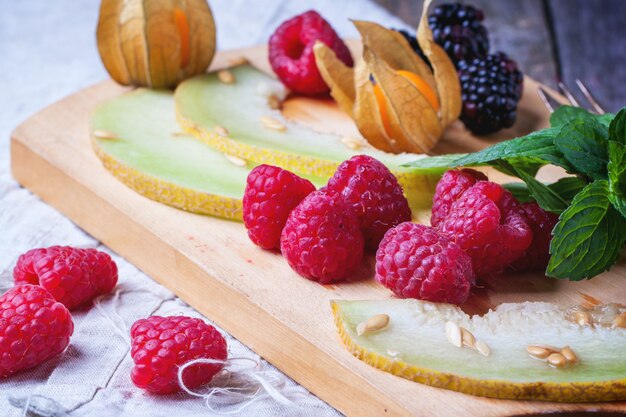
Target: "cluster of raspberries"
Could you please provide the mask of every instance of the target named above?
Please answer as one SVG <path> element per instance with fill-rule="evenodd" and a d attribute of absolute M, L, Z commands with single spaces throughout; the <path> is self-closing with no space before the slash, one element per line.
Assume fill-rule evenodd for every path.
<path fill-rule="evenodd" d="M 552 231 L 558 219 L 556 215 L 546 212 L 533 202 L 521 204 L 501 185 L 488 181 L 485 174 L 469 169 L 447 171 L 437 185 L 433 203 L 430 227 L 409 223 L 402 224 L 387 233 L 381 243 L 376 256 L 376 279 L 400 297 L 409 297 L 456 304 L 462 304 L 468 298 L 470 290 L 477 278 L 488 278 L 508 268 L 524 270 L 545 268 L 549 259 L 549 247 Z"/>
<path fill-rule="evenodd" d="M 409 205 L 397 180 L 383 164 L 368 156 L 360 155 L 343 162 L 326 186 L 317 191 L 309 181 L 278 167 L 262 165 L 254 169 L 249 175 L 243 203 L 244 219 L 250 239 L 261 248 L 280 250 L 292 268 L 302 276 L 324 284 L 348 279 L 359 266 L 365 249 L 376 250 L 376 279 L 399 296 L 459 304 L 465 302 L 477 278 L 487 278 L 509 267 L 518 270 L 544 268 L 549 260 L 548 250 L 552 231 L 558 217 L 544 211 L 535 203 L 521 204 L 501 185 L 489 181 L 483 173 L 469 169 L 447 171 L 438 184 L 433 201 L 431 227 L 412 223 Z"/>
<path fill-rule="evenodd" d="M 116 286 L 118 279 L 117 265 L 108 254 L 94 249 L 86 249 L 67 246 L 53 246 L 46 248 L 32 249 L 19 257 L 13 272 L 15 287 L 0 296 L 0 378 L 8 377 L 18 372 L 35 367 L 64 351 L 69 344 L 74 328 L 70 310 L 87 307 L 92 304 L 95 298 L 108 293 Z M 158 394 L 174 393 L 180 390 L 178 371 L 181 365 L 196 359 L 211 359 L 206 363 L 195 363 L 185 369 L 182 375 L 183 384 L 190 389 L 209 382 L 222 367 L 222 363 L 227 357 L 227 346 L 225 340 L 218 330 L 199 319 L 180 316 L 168 317 L 153 316 L 147 319 L 138 320 L 131 329 L 132 346 L 131 355 L 135 363 L 130 379 L 139 387 Z"/>
<path fill-rule="evenodd" d="M 317 191 L 310 181 L 275 166 L 261 165 L 252 170 L 249 175 L 243 201 L 244 222 L 251 240 L 263 249 L 279 249 L 292 268 L 301 275 L 312 280 L 326 284 L 346 279 L 359 267 L 365 248 L 375 250 L 388 229 L 411 219 L 411 211 L 402 189 L 394 175 L 380 162 L 370 156 L 358 155 L 342 163 L 326 186 Z"/>

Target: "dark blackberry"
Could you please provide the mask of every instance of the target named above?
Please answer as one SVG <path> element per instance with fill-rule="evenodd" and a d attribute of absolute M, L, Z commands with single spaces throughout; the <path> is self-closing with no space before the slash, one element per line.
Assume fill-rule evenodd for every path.
<path fill-rule="evenodd" d="M 517 105 L 522 93 L 523 81 L 523 74 L 518 68 L 517 63 L 509 58 L 506 54 L 500 52 L 489 55 L 485 58 L 475 58 L 470 61 L 461 61 L 458 65 L 458 74 L 461 85 L 463 106 L 461 118 L 467 128 L 477 134 L 490 134 L 507 127 L 511 127 L 515 123 Z"/>
<path fill-rule="evenodd" d="M 431 14 L 429 14 L 428 22 L 433 34 L 434 39 L 447 53 L 456 66 L 459 61 L 485 57 L 489 51 L 489 39 L 487 30 L 481 22 L 484 18 L 483 12 L 475 7 L 458 3 L 451 4 L 442 4 L 435 8 Z"/>
<path fill-rule="evenodd" d="M 412 48 L 421 59 L 427 64 L 431 66 L 429 61 L 423 52 L 415 36 L 411 34 L 406 30 L 392 29 L 403 35 L 404 37 L 409 43 Z"/>

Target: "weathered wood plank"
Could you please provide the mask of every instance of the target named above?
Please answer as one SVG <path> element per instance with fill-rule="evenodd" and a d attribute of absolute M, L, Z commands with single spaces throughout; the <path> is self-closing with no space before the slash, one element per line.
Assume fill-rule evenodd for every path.
<path fill-rule="evenodd" d="M 506 53 L 518 62 L 525 73 L 538 80 L 549 85 L 554 85 L 556 70 L 554 56 L 550 46 L 550 36 L 544 16 L 542 0 L 497 1 L 481 0 L 472 0 L 471 3 L 484 11 L 486 17 L 484 22 L 490 33 L 491 47 L 492 52 L 500 50 Z M 422 8 L 422 1 L 400 0 L 375 0 L 381 5 L 411 25 L 417 25 Z M 449 1 L 437 0 L 434 5 Z"/>
<path fill-rule="evenodd" d="M 558 54 L 561 64 L 562 79 L 571 89 L 575 89 L 575 78 L 581 78 L 601 104 L 609 111 L 615 111 L 626 104 L 626 35 L 626 1 L 616 0 L 589 1 L 583 0 L 551 0 L 549 3 L 552 16 Z"/>

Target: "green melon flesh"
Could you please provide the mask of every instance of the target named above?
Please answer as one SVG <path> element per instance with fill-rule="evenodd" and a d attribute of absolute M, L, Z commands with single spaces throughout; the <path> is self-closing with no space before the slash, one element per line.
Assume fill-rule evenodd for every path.
<path fill-rule="evenodd" d="M 567 319 L 565 311 L 552 304 L 540 303 L 504 304 L 483 316 L 468 316 L 455 306 L 412 300 L 375 300 L 369 301 L 333 301 L 332 307 L 339 333 L 345 345 L 353 354 L 371 365 L 400 376 L 423 383 L 476 395 L 500 398 L 578 402 L 620 400 L 626 399 L 626 329 L 597 326 L 581 326 Z M 544 344 L 559 347 L 570 346 L 581 360 L 578 364 L 563 368 L 552 368 L 545 362 L 533 358 L 525 351 L 528 345 Z M 491 353 L 487 358 L 470 348 L 459 348 L 451 344 L 446 337 L 445 326 L 449 320 L 467 329 L 489 346 Z M 391 318 L 386 329 L 357 336 L 356 325 L 377 314 L 386 314 Z"/>
<path fill-rule="evenodd" d="M 175 119 L 173 93 L 146 89 L 138 89 L 100 104 L 93 113 L 91 122 L 93 145 L 96 152 L 110 172 L 127 185 L 147 197 L 172 206 L 197 213 L 214 215 L 234 219 L 241 219 L 241 200 L 244 192 L 247 176 L 252 166 L 239 166 L 230 161 L 224 154 L 206 146 L 182 132 Z M 101 139 L 92 133 L 97 130 L 109 131 L 119 137 L 114 139 Z"/>
<path fill-rule="evenodd" d="M 242 65 L 230 69 L 236 80 L 234 84 L 226 84 L 220 81 L 215 73 L 201 75 L 184 81 L 177 87 L 175 95 L 177 118 L 183 129 L 197 137 L 201 141 L 224 152 L 252 161 L 277 165 L 295 172 L 327 178 L 333 174 L 338 164 L 357 154 L 369 154 L 384 163 L 397 176 L 414 208 L 424 208 L 430 205 L 434 188 L 441 174 L 441 169 L 419 169 L 401 166 L 421 156 L 413 154 L 389 154 L 366 145 L 358 149 L 350 149 L 342 140 L 342 136 L 317 132 L 299 123 L 286 120 L 279 110 L 272 110 L 268 104 L 268 98 L 272 95 L 282 100 L 288 92 L 281 83 L 250 65 Z M 260 120 L 264 116 L 278 120 L 288 128 L 284 132 L 268 129 Z M 215 134 L 217 127 L 225 127 L 229 133 L 227 138 Z"/>

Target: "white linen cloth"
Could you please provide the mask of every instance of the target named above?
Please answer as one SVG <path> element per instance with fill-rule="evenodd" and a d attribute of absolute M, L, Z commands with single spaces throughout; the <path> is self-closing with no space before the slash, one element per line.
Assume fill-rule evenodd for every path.
<path fill-rule="evenodd" d="M 0 294 L 12 285 L 12 270 L 18 255 L 31 248 L 62 244 L 107 249 L 55 210 L 18 185 L 10 176 L 9 157 L 9 136 L 14 127 L 35 112 L 61 98 L 107 77 L 96 50 L 95 33 L 99 0 L 0 0 L 0 143 Z M 151 416 L 149 417 L 217 415 L 207 407 L 202 399 L 183 394 L 164 396 L 149 395 L 133 386 L 128 375 L 133 364 L 129 354 L 128 330 L 135 320 L 152 315 L 199 314 L 116 254 L 112 254 L 119 267 L 119 283 L 114 294 L 103 298 L 99 306 L 73 313 L 75 331 L 68 349 L 61 355 L 37 368 L 0 381 L 0 416 L 12 417 L 23 416 Z M 273 0 L 210 0 L 218 27 L 218 48 L 222 50 L 264 44 L 276 26 L 285 19 L 309 9 L 317 9 L 344 36 L 358 36 L 348 18 L 374 20 L 392 27 L 406 27 L 401 21 L 367 0 L 327 0 L 305 1 Z M 237 413 L 240 403 L 211 402 L 214 410 L 252 416 L 335 416 L 339 413 L 262 360 L 262 365 L 274 381 L 283 379 L 284 383 L 273 385 L 295 405 L 287 407 L 266 396 Z M 258 359 L 257 355 L 224 332 L 228 340 L 230 356 Z"/>

